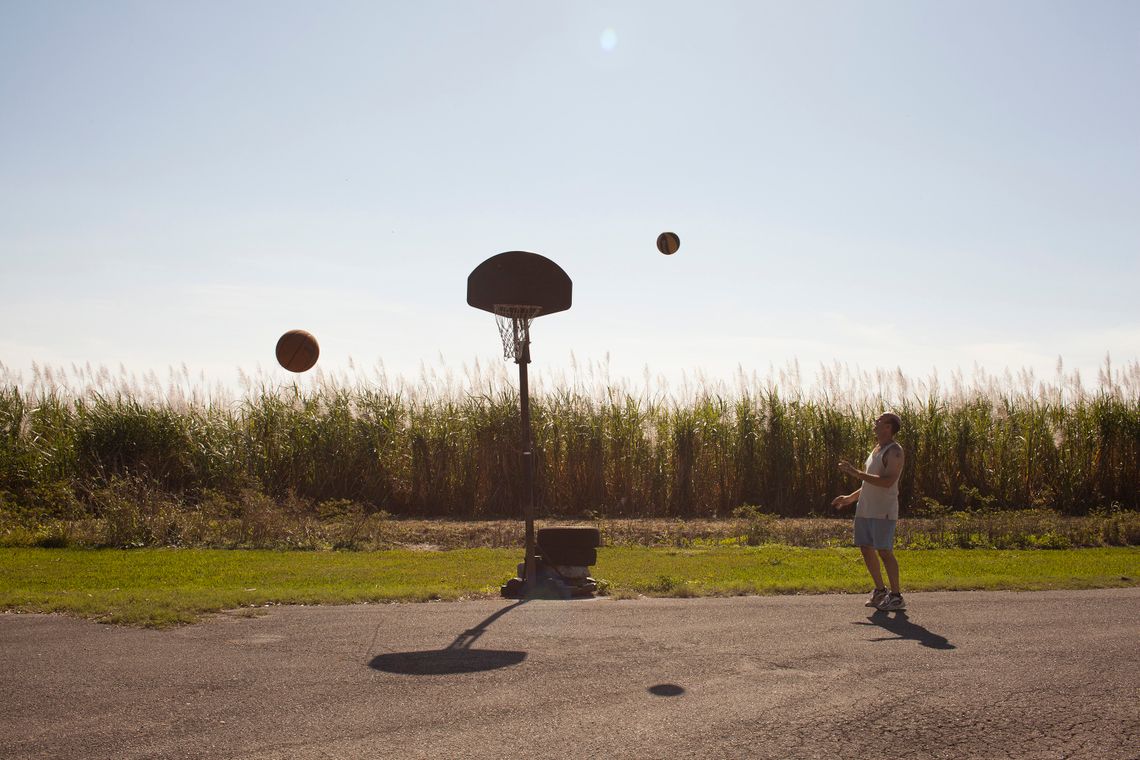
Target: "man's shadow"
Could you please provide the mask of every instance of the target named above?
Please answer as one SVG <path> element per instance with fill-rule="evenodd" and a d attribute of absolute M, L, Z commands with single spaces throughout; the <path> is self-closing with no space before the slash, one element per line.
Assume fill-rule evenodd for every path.
<path fill-rule="evenodd" d="M 909 621 L 905 611 L 890 612 L 877 610 L 864 622 L 860 621 L 852 624 L 859 625 L 871 625 L 878 626 L 896 635 L 895 636 L 871 639 L 871 641 L 906 640 L 913 640 L 926 647 L 942 650 L 951 650 L 956 648 L 943 636 L 933 633 L 922 626 Z"/>
<path fill-rule="evenodd" d="M 385 672 L 410 675 L 433 675 L 478 672 L 516 665 L 524 660 L 527 653 L 523 651 L 470 649 L 472 645 L 495 620 L 526 602 L 521 600 L 512 605 L 502 608 L 472 628 L 464 631 L 447 647 L 441 650 L 436 650 L 390 653 L 376 656 L 368 663 L 371 668 Z"/>

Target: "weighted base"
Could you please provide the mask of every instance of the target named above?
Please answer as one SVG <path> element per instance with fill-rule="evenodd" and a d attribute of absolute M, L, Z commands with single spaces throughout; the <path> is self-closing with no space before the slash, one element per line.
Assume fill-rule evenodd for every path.
<path fill-rule="evenodd" d="M 592 597 L 597 589 L 596 581 L 590 578 L 578 585 L 572 585 L 557 579 L 541 579 L 532 593 L 526 594 L 524 581 L 519 578 L 512 578 L 499 588 L 502 597 L 512 599 L 566 599 Z"/>
<path fill-rule="evenodd" d="M 593 596 L 597 589 L 597 581 L 583 572 L 586 568 L 574 568 L 572 573 L 565 575 L 543 561 L 542 556 L 535 556 L 536 575 L 535 582 L 527 589 L 525 570 L 525 563 L 519 563 L 517 567 L 518 576 L 509 580 L 500 589 L 501 595 L 506 598 L 519 599 L 523 598 L 562 599 Z"/>

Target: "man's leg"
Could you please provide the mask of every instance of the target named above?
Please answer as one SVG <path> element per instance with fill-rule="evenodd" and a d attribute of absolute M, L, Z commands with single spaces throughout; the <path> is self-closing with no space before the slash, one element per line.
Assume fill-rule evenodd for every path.
<path fill-rule="evenodd" d="M 882 560 L 882 564 L 885 566 L 890 584 L 890 590 L 897 594 L 901 593 L 898 564 L 892 550 L 878 550 L 878 555 Z"/>
<path fill-rule="evenodd" d="M 861 551 L 865 564 L 873 579 L 876 589 L 884 588 L 879 559 L 873 547 L 864 545 L 859 547 Z M 895 566 L 897 576 L 897 563 Z"/>

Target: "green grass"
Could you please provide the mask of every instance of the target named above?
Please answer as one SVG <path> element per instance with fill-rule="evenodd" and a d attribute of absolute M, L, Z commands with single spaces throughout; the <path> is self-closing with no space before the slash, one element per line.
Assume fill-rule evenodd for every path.
<path fill-rule="evenodd" d="M 771 545 L 753 548 L 693 549 L 664 550 L 639 547 L 600 551 L 597 575 L 612 581 L 615 595 L 634 593 L 665 596 L 850 592 L 866 592 L 870 580 L 858 550 L 848 548 L 814 549 Z M 1108 548 L 1060 551 L 943 549 L 897 553 L 905 590 L 1035 590 L 1118 587 L 1140 585 L 1140 548 Z"/>
<path fill-rule="evenodd" d="M 491 595 L 512 574 L 518 551 L 483 549 L 442 552 L 387 551 L 370 553 L 195 550 L 162 549 L 100 550 L 0 549 L 0 609 L 42 612 L 62 612 L 106 622 L 156 627 L 197 621 L 205 613 L 238 608 L 254 608 L 271 604 L 343 604 L 373 601 L 421 601 Z"/>
<path fill-rule="evenodd" d="M 48 549 L 0 549 L 0 609 L 24 612 L 59 612 L 105 622 L 156 627 L 195 622 L 208 613 L 240 608 L 253 615 L 258 607 L 274 604 L 342 604 L 376 601 L 449 600 L 497 595 L 497 587 L 513 574 L 519 550 L 486 548 L 438 552 L 399 550 L 375 552 L 297 552 L 176 549 L 102 550 Z M 855 549 L 811 549 L 772 545 L 681 549 L 633 547 L 602 548 L 593 573 L 613 596 L 705 596 L 866 591 L 869 580 Z M 1000 589 L 1029 590 L 1140 586 L 1140 548 L 1104 548 L 1073 550 L 930 550 L 898 553 L 906 590 Z"/>

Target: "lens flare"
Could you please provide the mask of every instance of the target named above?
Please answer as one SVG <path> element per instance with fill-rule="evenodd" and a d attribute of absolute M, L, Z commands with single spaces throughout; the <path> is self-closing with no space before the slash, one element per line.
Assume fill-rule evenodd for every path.
<path fill-rule="evenodd" d="M 615 48 L 617 43 L 617 35 L 613 28 L 606 28 L 602 33 L 600 39 L 600 46 L 604 51 L 609 52 Z"/>

